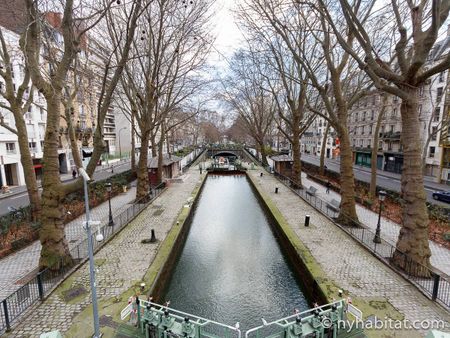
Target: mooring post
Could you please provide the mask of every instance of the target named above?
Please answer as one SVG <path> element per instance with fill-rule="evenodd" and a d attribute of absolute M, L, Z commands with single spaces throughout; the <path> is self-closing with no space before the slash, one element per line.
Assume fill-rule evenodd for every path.
<path fill-rule="evenodd" d="M 151 229 L 151 237 L 150 242 L 153 243 L 157 241 L 155 234 L 155 233 L 154 229 Z"/>
<path fill-rule="evenodd" d="M 278 187 L 275 187 L 275 193 L 278 194 Z"/>
<path fill-rule="evenodd" d="M 310 215 L 305 215 L 305 219 L 304 226 L 307 227 L 309 226 L 310 219 Z"/>

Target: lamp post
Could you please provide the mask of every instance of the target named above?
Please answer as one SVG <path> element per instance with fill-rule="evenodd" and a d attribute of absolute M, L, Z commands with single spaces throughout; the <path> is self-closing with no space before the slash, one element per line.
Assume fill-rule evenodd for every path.
<path fill-rule="evenodd" d="M 373 240 L 374 243 L 381 243 L 381 239 L 380 235 L 381 229 L 381 216 L 382 204 L 385 199 L 387 193 L 385 191 L 381 190 L 378 194 L 378 198 L 380 202 L 379 205 L 379 210 L 378 221 L 375 236 Z"/>
<path fill-rule="evenodd" d="M 105 185 L 108 192 L 109 211 L 109 219 L 108 226 L 114 226 L 114 224 L 111 207 L 111 199 L 112 183 L 108 181 Z"/>
<path fill-rule="evenodd" d="M 119 138 L 119 155 L 120 159 L 122 158 L 121 155 L 121 141 L 120 134 L 122 130 L 127 129 L 127 127 L 123 127 L 119 130 L 118 134 Z"/>
<path fill-rule="evenodd" d="M 88 247 L 89 264 L 90 278 L 91 291 L 92 295 L 93 315 L 94 319 L 94 338 L 100 338 L 101 336 L 99 326 L 98 306 L 97 301 L 97 296 L 95 278 L 95 269 L 93 255 L 93 245 L 92 236 L 91 225 L 96 225 L 98 226 L 100 222 L 94 222 L 90 220 L 89 204 L 88 195 L 88 183 L 91 179 L 84 169 L 81 167 L 77 169 L 83 179 L 84 187 L 85 202 L 86 216 L 85 229 L 87 233 Z M 96 239 L 99 243 L 103 240 L 103 236 L 98 228 Z"/>

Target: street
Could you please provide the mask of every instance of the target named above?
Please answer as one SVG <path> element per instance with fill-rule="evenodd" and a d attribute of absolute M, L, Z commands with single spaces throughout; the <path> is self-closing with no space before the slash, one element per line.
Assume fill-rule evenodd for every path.
<path fill-rule="evenodd" d="M 387 189 L 400 192 L 401 188 L 400 180 L 402 175 L 380 170 L 377 170 L 377 186 Z M 427 193 L 427 201 L 443 206 L 450 207 L 450 204 L 443 202 L 434 200 L 432 197 L 432 193 L 439 190 L 450 190 L 450 188 L 444 184 L 440 184 L 428 181 L 432 178 L 425 178 L 424 180 L 426 195 Z M 356 179 L 366 182 L 370 182 L 370 168 L 354 165 L 354 174 Z M 318 166 L 320 162 L 320 158 L 317 156 L 305 154 L 301 154 L 301 160 Z M 330 171 L 339 172 L 339 160 L 329 159 L 325 159 L 325 164 Z"/>
<path fill-rule="evenodd" d="M 8 207 L 13 206 L 11 207 L 17 208 L 24 207 L 29 204 L 29 200 L 28 195 L 26 191 L 26 186 L 19 188 L 23 188 L 23 192 L 16 194 L 11 194 L 11 196 L 0 199 L 0 216 L 9 213 Z M 111 169 L 107 168 L 98 167 L 94 175 L 94 180 L 102 180 L 119 173 L 129 170 L 131 165 L 129 161 L 127 162 L 122 162 L 114 165 L 114 173 L 111 173 Z M 72 175 L 70 174 L 65 174 L 61 177 L 63 182 L 73 180 Z M 43 189 L 39 189 L 40 192 Z"/>

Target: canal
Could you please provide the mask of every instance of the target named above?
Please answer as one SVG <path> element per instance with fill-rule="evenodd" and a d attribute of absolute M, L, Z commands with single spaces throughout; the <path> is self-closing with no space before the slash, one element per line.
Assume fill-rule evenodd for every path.
<path fill-rule="evenodd" d="M 210 174 L 206 181 L 193 217 L 190 231 L 166 290 L 164 301 L 170 300 L 170 307 L 231 325 L 239 321 L 242 330 L 261 325 L 261 317 L 269 321 L 278 319 L 294 313 L 294 309 L 304 310 L 309 307 L 295 274 L 272 232 L 269 222 L 257 199 L 245 175 L 222 176 Z"/>

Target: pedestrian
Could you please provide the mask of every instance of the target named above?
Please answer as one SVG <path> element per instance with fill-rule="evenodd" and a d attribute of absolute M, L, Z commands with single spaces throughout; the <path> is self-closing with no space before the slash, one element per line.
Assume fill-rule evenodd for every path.
<path fill-rule="evenodd" d="M 72 176 L 74 180 L 75 179 L 77 175 L 77 170 L 76 172 L 75 167 L 72 172 Z"/>
<path fill-rule="evenodd" d="M 326 186 L 326 194 L 329 194 L 330 189 L 331 185 L 330 181 L 327 181 Z"/>

